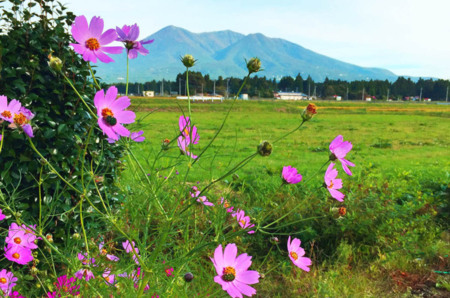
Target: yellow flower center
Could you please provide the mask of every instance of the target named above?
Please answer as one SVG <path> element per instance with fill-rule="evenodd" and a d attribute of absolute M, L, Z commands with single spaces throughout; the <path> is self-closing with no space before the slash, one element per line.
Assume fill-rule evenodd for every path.
<path fill-rule="evenodd" d="M 27 119 L 25 115 L 22 113 L 18 114 L 15 114 L 13 119 L 14 123 L 20 126 L 22 126 L 26 124 L 27 123 Z"/>
<path fill-rule="evenodd" d="M 331 182 L 330 180 L 330 185 L 327 187 L 330 189 L 332 189 L 334 185 L 332 180 Z"/>
<path fill-rule="evenodd" d="M 101 113 L 103 118 L 106 118 L 108 116 L 114 117 L 114 115 L 112 111 L 110 111 L 112 110 L 108 108 L 104 108 Z"/>
<path fill-rule="evenodd" d="M 20 244 L 21 242 L 21 238 L 17 237 L 15 239 L 14 237 L 14 241 L 16 244 Z"/>
<path fill-rule="evenodd" d="M 100 48 L 100 44 L 98 40 L 95 38 L 88 38 L 90 39 L 86 40 L 85 44 L 88 49 L 89 47 L 89 49 L 94 51 L 99 49 Z"/>
<path fill-rule="evenodd" d="M 107 250 L 103 248 L 102 247 L 101 253 L 102 255 L 106 255 L 107 254 Z"/>
<path fill-rule="evenodd" d="M 224 268 L 223 271 L 222 279 L 225 281 L 231 282 L 232 281 L 236 278 L 236 273 L 235 268 L 229 266 L 229 267 Z"/>
<path fill-rule="evenodd" d="M 6 110 L 0 114 L 2 115 L 2 116 L 6 118 L 11 118 L 11 116 L 12 116 L 10 111 L 6 111 Z"/>
<path fill-rule="evenodd" d="M 186 127 L 184 130 L 185 135 L 188 136 L 189 136 L 189 132 Z"/>
<path fill-rule="evenodd" d="M 295 252 L 290 252 L 290 256 L 295 260 L 299 259 L 298 258 L 298 254 Z"/>
<path fill-rule="evenodd" d="M 7 279 L 2 277 L 1 279 L 0 277 L 0 283 L 5 284 L 7 283 Z"/>
<path fill-rule="evenodd" d="M 245 220 L 240 220 L 239 222 L 243 225 L 245 225 L 246 224 Z"/>
<path fill-rule="evenodd" d="M 68 291 L 68 287 L 67 286 L 63 286 L 62 289 L 65 293 L 66 292 Z"/>
<path fill-rule="evenodd" d="M 13 258 L 18 259 L 20 258 L 20 254 L 18 253 L 14 253 L 12 256 Z"/>

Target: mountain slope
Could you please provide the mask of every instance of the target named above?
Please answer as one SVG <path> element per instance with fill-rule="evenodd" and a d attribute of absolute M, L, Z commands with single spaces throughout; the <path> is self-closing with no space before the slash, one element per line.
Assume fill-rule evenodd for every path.
<path fill-rule="evenodd" d="M 383 79 L 395 80 L 397 76 L 388 70 L 376 68 L 366 68 L 343 62 L 314 52 L 294 43 L 278 38 L 269 38 L 259 33 L 246 35 L 227 30 L 226 31 L 210 32 L 196 34 L 184 29 L 173 26 L 168 26 L 144 39 L 154 39 L 155 43 L 145 46 L 150 50 L 150 54 L 130 61 L 130 82 L 143 82 L 153 80 L 167 79 L 174 80 L 176 75 L 185 70 L 178 58 L 188 53 L 193 55 L 198 61 L 193 70 L 208 74 L 212 77 L 223 76 L 223 77 L 232 76 L 237 77 L 246 75 L 246 70 L 244 58 L 260 57 L 264 70 L 260 75 L 278 78 L 287 75 L 295 76 L 300 72 L 305 79 L 309 74 L 315 81 L 322 81 L 327 77 L 331 79 L 356 80 Z M 126 54 L 112 56 L 116 63 L 98 65 L 98 73 L 106 82 L 114 82 L 123 81 L 126 74 Z"/>

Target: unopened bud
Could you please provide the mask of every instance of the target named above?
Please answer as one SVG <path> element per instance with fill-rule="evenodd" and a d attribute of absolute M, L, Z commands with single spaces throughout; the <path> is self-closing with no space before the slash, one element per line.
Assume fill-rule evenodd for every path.
<path fill-rule="evenodd" d="M 278 237 L 271 237 L 270 240 L 271 243 L 274 244 L 278 244 L 279 242 L 279 241 Z"/>
<path fill-rule="evenodd" d="M 340 211 L 338 211 L 340 216 L 344 216 L 346 213 L 346 208 L 344 207 L 340 207 L 339 210 Z"/>
<path fill-rule="evenodd" d="M 47 233 L 46 238 L 50 243 L 53 243 L 53 238 L 52 234 L 48 234 Z"/>
<path fill-rule="evenodd" d="M 169 148 L 170 140 L 168 139 L 164 139 L 161 146 L 162 150 L 168 150 Z"/>
<path fill-rule="evenodd" d="M 181 60 L 181 61 L 185 67 L 189 68 L 194 66 L 196 61 L 192 55 L 188 54 L 187 54 L 179 59 Z"/>
<path fill-rule="evenodd" d="M 303 121 L 307 121 L 311 119 L 317 112 L 316 113 L 317 108 L 315 104 L 310 103 L 302 112 L 301 116 L 302 116 Z"/>
<path fill-rule="evenodd" d="M 48 62 L 49 67 L 56 71 L 61 71 L 63 64 L 61 59 L 57 57 L 52 57 L 54 56 L 49 55 L 49 59 L 50 59 Z"/>
<path fill-rule="evenodd" d="M 73 239 L 77 240 L 81 238 L 80 234 L 78 233 L 74 233 L 72 236 Z"/>
<path fill-rule="evenodd" d="M 190 272 L 189 272 L 184 275 L 184 279 L 186 282 L 190 282 L 194 279 L 194 275 Z"/>
<path fill-rule="evenodd" d="M 259 58 L 255 57 L 253 58 L 252 58 L 247 62 L 247 66 L 249 73 L 249 74 L 254 73 L 260 71 L 261 67 L 261 62 Z"/>
<path fill-rule="evenodd" d="M 35 266 L 32 266 L 30 270 L 30 272 L 32 275 L 36 275 L 39 271 Z"/>
<path fill-rule="evenodd" d="M 272 152 L 273 147 L 272 146 L 268 141 L 263 141 L 262 143 L 258 145 L 257 149 L 258 153 L 262 156 L 269 156 Z"/>

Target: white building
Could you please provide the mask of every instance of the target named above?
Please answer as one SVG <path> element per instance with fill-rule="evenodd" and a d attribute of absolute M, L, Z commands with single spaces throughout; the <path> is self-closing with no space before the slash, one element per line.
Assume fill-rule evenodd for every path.
<path fill-rule="evenodd" d="M 305 100 L 309 97 L 305 94 L 300 92 L 278 92 L 273 94 L 275 99 L 288 100 Z"/>
<path fill-rule="evenodd" d="M 154 91 L 143 91 L 143 96 L 146 97 L 153 97 L 155 96 Z"/>

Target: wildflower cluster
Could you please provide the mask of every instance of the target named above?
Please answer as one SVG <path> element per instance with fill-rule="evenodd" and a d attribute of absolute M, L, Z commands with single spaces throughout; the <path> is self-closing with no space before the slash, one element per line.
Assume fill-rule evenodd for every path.
<path fill-rule="evenodd" d="M 6 121 L 10 123 L 9 127 L 13 129 L 18 128 L 22 129 L 29 137 L 34 137 L 33 130 L 30 123 L 32 119 L 36 116 L 28 109 L 22 106 L 20 102 L 13 98 L 9 103 L 7 97 L 3 95 L 0 95 L 0 122 Z"/>

